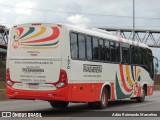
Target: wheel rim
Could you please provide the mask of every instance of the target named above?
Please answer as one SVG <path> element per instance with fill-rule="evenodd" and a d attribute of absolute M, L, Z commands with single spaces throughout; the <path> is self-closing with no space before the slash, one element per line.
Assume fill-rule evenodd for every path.
<path fill-rule="evenodd" d="M 106 96 L 105 92 L 103 92 L 102 97 L 102 102 L 103 106 L 106 106 L 107 102 L 106 101 Z"/>

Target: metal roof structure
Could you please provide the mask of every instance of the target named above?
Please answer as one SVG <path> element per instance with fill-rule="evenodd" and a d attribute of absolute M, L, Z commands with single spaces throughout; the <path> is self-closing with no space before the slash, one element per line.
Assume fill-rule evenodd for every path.
<path fill-rule="evenodd" d="M 5 48 L 3 49 L 7 48 L 8 39 L 9 29 L 2 25 L 0 25 L 0 48 Z"/>
<path fill-rule="evenodd" d="M 133 29 L 129 28 L 109 28 L 105 27 L 103 28 L 98 28 L 106 31 L 112 32 L 117 35 L 122 37 L 123 38 L 132 40 L 133 36 L 134 33 L 135 35 L 135 41 L 136 41 L 146 44 L 151 47 L 156 47 L 160 48 L 160 29 L 141 29 L 143 28 L 134 29 L 134 32 Z M 2 25 L 0 25 L 0 48 L 2 48 L 6 49 L 7 47 L 8 39 L 9 29 Z"/>
<path fill-rule="evenodd" d="M 108 31 L 112 32 L 122 37 L 123 38 L 128 39 L 132 39 L 133 37 L 133 33 L 135 36 L 135 41 L 136 41 L 146 44 L 151 47 L 156 47 L 160 48 L 160 29 L 143 29 L 137 28 L 139 29 L 134 29 L 134 30 L 130 28 L 98 28 L 106 31 Z"/>

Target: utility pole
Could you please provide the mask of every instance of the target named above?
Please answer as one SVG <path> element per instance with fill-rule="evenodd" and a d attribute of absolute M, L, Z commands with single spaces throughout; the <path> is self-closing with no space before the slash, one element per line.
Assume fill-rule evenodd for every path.
<path fill-rule="evenodd" d="M 135 41 L 135 0 L 133 0 L 133 41 Z"/>

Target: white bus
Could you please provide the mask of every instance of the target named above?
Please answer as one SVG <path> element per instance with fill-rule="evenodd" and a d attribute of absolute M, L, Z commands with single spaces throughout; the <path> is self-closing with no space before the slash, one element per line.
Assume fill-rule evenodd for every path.
<path fill-rule="evenodd" d="M 14 99 L 44 100 L 49 101 L 52 107 L 59 108 L 67 107 L 69 102 L 87 102 L 92 107 L 101 109 L 106 108 L 109 101 L 128 98 L 135 99 L 139 102 L 143 102 L 146 96 L 152 95 L 154 83 L 153 79 L 154 73 L 154 69 L 152 52 L 147 45 L 137 42 L 121 38 L 116 36 L 111 33 L 100 30 L 79 28 L 74 26 L 61 24 L 32 23 L 28 24 L 23 24 L 15 26 L 11 29 L 9 38 L 8 47 L 7 59 L 6 78 L 7 94 L 9 98 Z"/>

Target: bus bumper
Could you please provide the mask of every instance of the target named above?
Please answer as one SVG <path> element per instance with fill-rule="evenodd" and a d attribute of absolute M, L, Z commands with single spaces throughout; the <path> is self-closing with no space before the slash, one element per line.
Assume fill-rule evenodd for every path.
<path fill-rule="evenodd" d="M 71 88 L 71 85 L 67 85 L 66 87 L 62 88 L 52 91 L 41 91 L 27 90 L 23 90 L 15 89 L 10 86 L 7 85 L 7 94 L 8 98 L 13 99 L 21 99 L 36 100 L 54 100 L 65 101 L 69 101 L 71 100 L 71 96 L 70 92 Z"/>
<path fill-rule="evenodd" d="M 148 86 L 147 91 L 147 96 L 151 96 L 153 94 L 154 86 Z"/>

